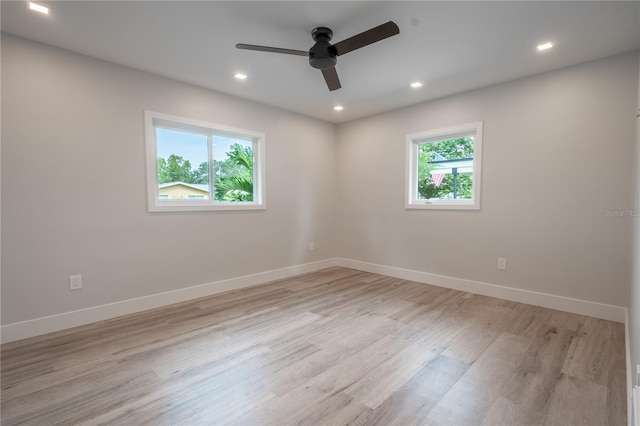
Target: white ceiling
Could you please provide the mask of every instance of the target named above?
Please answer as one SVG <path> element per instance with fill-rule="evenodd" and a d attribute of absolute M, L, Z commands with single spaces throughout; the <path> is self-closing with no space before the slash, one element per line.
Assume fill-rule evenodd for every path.
<path fill-rule="evenodd" d="M 295 2 L 192 2 L 42 1 L 52 10 L 48 17 L 28 10 L 27 1 L 1 2 L 1 25 L 2 31 L 124 65 L 337 123 L 472 89 L 638 49 L 640 44 L 639 2 L 347 2 L 309 1 Z M 311 68 L 305 57 L 237 50 L 234 44 L 243 43 L 307 50 L 314 44 L 309 32 L 316 26 L 329 26 L 334 32 L 334 43 L 390 20 L 396 22 L 401 30 L 399 35 L 339 57 L 337 68 L 343 88 L 329 93 L 319 70 Z M 556 47 L 543 53 L 536 52 L 535 45 L 552 40 Z M 420 90 L 411 89 L 408 83 L 418 80 L 425 84 Z M 250 77 L 242 83 L 233 76 L 239 70 Z M 336 104 L 344 105 L 344 111 L 336 112 L 331 108 Z"/>

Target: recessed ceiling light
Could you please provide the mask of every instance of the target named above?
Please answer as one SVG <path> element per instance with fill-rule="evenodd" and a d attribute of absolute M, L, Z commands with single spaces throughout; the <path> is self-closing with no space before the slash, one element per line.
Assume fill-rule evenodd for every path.
<path fill-rule="evenodd" d="M 412 82 L 410 85 L 411 87 L 415 89 L 416 88 L 422 87 L 424 85 L 420 82 Z"/>
<path fill-rule="evenodd" d="M 49 8 L 45 6 L 36 3 L 30 2 L 29 3 L 29 8 L 34 11 L 36 11 L 40 13 L 48 15 L 49 13 Z"/>
<path fill-rule="evenodd" d="M 237 79 L 240 80 L 245 80 L 247 77 L 247 75 L 241 73 L 237 73 L 233 76 Z"/>
<path fill-rule="evenodd" d="M 345 108 L 344 107 L 340 105 L 336 105 L 335 107 L 334 105 L 334 110 L 337 111 L 341 111 Z"/>
<path fill-rule="evenodd" d="M 546 42 L 546 43 L 538 45 L 537 48 L 538 51 L 543 51 L 549 49 L 553 47 L 553 43 L 551 42 Z"/>

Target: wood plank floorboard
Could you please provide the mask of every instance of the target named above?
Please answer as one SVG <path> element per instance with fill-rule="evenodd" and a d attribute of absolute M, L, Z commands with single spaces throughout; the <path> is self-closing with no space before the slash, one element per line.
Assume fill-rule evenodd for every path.
<path fill-rule="evenodd" d="M 245 289 L 217 295 L 2 345 L 1 358 L 0 420 L 3 425 L 469 425 L 626 425 L 625 335 L 621 324 L 339 267 L 334 267 Z"/>

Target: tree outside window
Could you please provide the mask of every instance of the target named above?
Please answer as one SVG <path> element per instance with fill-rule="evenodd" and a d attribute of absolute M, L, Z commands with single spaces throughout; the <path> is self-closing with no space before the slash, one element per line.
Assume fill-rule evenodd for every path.
<path fill-rule="evenodd" d="M 457 160 L 467 161 L 472 164 L 474 149 L 473 137 L 464 137 L 454 139 L 418 144 L 418 199 L 472 199 L 472 188 L 473 184 L 472 179 L 473 168 Z"/>

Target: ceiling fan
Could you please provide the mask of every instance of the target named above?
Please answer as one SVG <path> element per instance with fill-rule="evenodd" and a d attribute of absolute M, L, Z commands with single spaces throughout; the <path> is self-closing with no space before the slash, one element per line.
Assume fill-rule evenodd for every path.
<path fill-rule="evenodd" d="M 317 27 L 312 30 L 311 35 L 315 43 L 308 52 L 300 50 L 289 49 L 246 44 L 236 44 L 236 48 L 241 49 L 287 54 L 302 56 L 308 56 L 309 62 L 312 67 L 321 70 L 329 90 L 332 91 L 342 88 L 335 67 L 337 61 L 337 57 L 395 35 L 399 34 L 399 28 L 394 22 L 390 21 L 386 23 L 373 28 L 339 42 L 332 45 L 329 41 L 333 38 L 333 33 L 331 29 L 324 27 Z"/>

